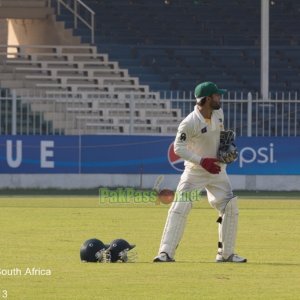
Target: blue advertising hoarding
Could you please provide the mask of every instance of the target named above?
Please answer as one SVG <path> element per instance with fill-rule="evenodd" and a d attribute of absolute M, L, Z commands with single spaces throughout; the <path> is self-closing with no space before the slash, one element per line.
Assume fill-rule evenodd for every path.
<path fill-rule="evenodd" d="M 112 174 L 180 174 L 183 169 L 183 161 L 174 153 L 172 145 L 174 136 L 149 136 L 123 135 L 119 136 L 99 135 L 91 136 L 0 136 L 0 173 L 5 174 L 51 173 L 72 174 L 99 174 L 103 173 Z M 228 174 L 255 175 L 295 175 L 300 174 L 300 137 L 237 137 L 237 144 L 239 151 L 239 159 L 228 167 Z"/>
<path fill-rule="evenodd" d="M 77 136 L 0 136 L 0 173 L 16 173 L 20 174 L 35 173 L 79 173 L 79 137 Z"/>

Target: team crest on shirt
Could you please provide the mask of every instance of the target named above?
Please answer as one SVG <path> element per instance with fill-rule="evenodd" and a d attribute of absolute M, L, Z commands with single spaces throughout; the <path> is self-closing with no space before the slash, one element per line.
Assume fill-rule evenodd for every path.
<path fill-rule="evenodd" d="M 201 133 L 206 133 L 207 131 L 207 127 L 205 127 L 201 129 Z"/>
<path fill-rule="evenodd" d="M 180 136 L 180 138 L 179 138 L 181 142 L 182 142 L 186 141 L 186 133 L 181 133 Z"/>

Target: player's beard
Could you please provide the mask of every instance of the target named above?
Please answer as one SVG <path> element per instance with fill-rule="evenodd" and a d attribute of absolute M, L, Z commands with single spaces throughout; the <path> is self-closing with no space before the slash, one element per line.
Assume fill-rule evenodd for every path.
<path fill-rule="evenodd" d="M 214 110 L 219 110 L 221 107 L 220 103 L 214 102 L 215 103 L 211 103 L 211 109 Z"/>

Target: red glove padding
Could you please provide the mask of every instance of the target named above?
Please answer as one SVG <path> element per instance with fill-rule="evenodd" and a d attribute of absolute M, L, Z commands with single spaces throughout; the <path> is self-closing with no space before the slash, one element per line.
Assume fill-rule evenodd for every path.
<path fill-rule="evenodd" d="M 221 169 L 219 165 L 216 164 L 217 161 L 218 163 L 218 159 L 214 158 L 202 158 L 200 162 L 200 165 L 206 170 L 210 173 L 212 174 L 216 174 L 220 173 Z"/>

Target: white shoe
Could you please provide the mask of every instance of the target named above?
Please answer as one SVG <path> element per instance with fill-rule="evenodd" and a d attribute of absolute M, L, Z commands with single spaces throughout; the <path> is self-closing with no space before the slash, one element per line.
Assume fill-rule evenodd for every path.
<path fill-rule="evenodd" d="M 162 252 L 152 260 L 154 261 L 152 262 L 174 262 L 176 261 L 172 258 L 170 258 L 168 254 L 164 252 Z"/>
<path fill-rule="evenodd" d="M 216 257 L 216 262 L 220 263 L 221 262 L 228 262 L 239 263 L 243 263 L 247 262 L 247 259 L 239 256 L 236 254 L 234 254 L 230 255 L 226 260 L 219 252 Z"/>

